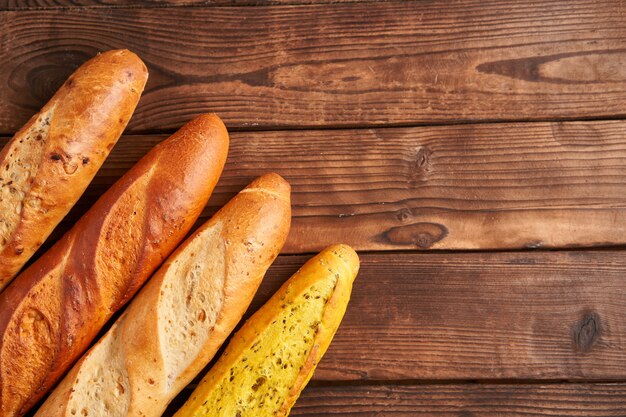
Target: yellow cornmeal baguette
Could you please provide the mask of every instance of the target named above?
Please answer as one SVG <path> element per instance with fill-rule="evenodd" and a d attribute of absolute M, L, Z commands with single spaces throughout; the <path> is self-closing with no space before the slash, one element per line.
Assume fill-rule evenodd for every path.
<path fill-rule="evenodd" d="M 332 245 L 310 260 L 295 274 L 291 277 L 269 301 L 249 319 L 233 337 L 225 351 L 216 364 L 207 374 L 182 408 L 176 413 L 175 417 L 225 416 L 240 417 L 287 416 L 301 392 L 311 377 L 316 366 L 328 347 L 344 315 L 359 266 L 358 255 L 347 245 Z"/>

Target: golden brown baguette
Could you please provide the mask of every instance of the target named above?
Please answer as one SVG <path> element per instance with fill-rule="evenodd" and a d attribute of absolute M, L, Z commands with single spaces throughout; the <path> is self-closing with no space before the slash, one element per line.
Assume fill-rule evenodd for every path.
<path fill-rule="evenodd" d="M 0 253 L 0 291 L 10 282 L 76 202 L 93 178 L 126 126 L 136 106 L 145 85 L 148 74 L 145 65 L 135 54 L 126 50 L 116 50 L 103 53 L 88 61 L 74 72 L 46 105 L 35 115 L 27 123 L 0 152 Z"/>
<path fill-rule="evenodd" d="M 267 269 L 278 254 L 287 237 L 290 221 L 289 186 L 278 174 L 268 174 L 254 181 L 181 245 L 152 278 L 103 338 L 77 363 L 35 415 L 44 417 L 68 417 L 88 415 L 92 417 L 160 417 L 167 405 L 208 363 L 246 310 Z"/>
<path fill-rule="evenodd" d="M 228 145 L 228 135 L 222 122 L 215 115 L 204 115 L 193 120 L 152 150 L 106 192 L 63 238 L 31 266 L 18 276 L 0 296 L 0 416 L 11 417 L 23 414 L 51 388 L 85 350 L 112 314 L 123 306 L 184 237 L 199 215 L 216 183 L 225 163 Z"/>
<path fill-rule="evenodd" d="M 280 288 L 278 292 L 242 326 L 229 343 L 225 351 L 216 364 L 208 373 L 175 417 L 198 417 L 202 416 L 221 417 L 254 417 L 287 416 L 302 390 L 310 379 L 316 366 L 327 349 L 344 315 L 359 266 L 358 255 L 347 245 L 333 245 L 310 260 Z"/>

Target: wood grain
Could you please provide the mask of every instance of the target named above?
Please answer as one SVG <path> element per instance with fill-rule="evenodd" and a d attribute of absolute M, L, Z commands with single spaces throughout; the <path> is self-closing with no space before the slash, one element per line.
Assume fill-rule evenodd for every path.
<path fill-rule="evenodd" d="M 408 386 L 308 387 L 296 404 L 290 416 L 392 416 L 396 417 L 407 416 L 466 417 L 483 416 L 530 417 L 553 416 L 605 417 L 626 415 L 626 384 L 565 384 L 543 385 L 496 385 L 468 384 L 466 385 L 424 385 Z"/>
<path fill-rule="evenodd" d="M 572 251 L 568 252 L 469 253 L 425 254 L 410 253 L 361 254 L 361 268 L 355 283 L 348 311 L 328 351 L 320 363 L 313 379 L 319 381 L 360 380 L 532 380 L 626 380 L 626 280 L 626 257 L 619 251 Z M 281 256 L 268 273 L 250 309 L 255 312 L 280 285 L 305 262 L 308 256 Z"/>
<path fill-rule="evenodd" d="M 5 10 L 32 10 L 86 8 L 146 8 L 169 7 L 185 7 L 192 6 L 199 7 L 222 6 L 252 6 L 285 5 L 324 4 L 328 4 L 352 2 L 366 2 L 389 1 L 391 0 L 134 0 L 131 2 L 127 0 L 0 0 L 0 11 Z M 406 1 L 416 1 L 414 0 L 403 0 Z"/>
<path fill-rule="evenodd" d="M 361 254 L 361 268 L 346 315 L 328 351 L 320 363 L 311 383 L 297 403 L 292 415 L 436 415 L 466 417 L 477 415 L 520 415 L 623 416 L 626 405 L 626 385 L 577 383 L 494 384 L 493 380 L 521 381 L 526 380 L 626 380 L 626 324 L 622 318 L 626 303 L 625 281 L 626 259 L 620 251 L 566 252 L 431 254 Z M 307 260 L 309 256 L 280 256 L 270 269 L 245 318 L 255 311 Z M 350 386 L 356 381 L 373 381 L 379 384 L 401 381 L 420 384 L 413 386 Z M 169 416 L 187 399 L 194 383 L 173 402 Z M 432 384 L 436 380 L 455 380 L 456 384 Z M 493 383 L 475 384 L 474 380 L 489 380 Z"/>
<path fill-rule="evenodd" d="M 486 249 L 626 245 L 626 122 L 604 121 L 599 122 L 537 123 L 405 128 L 314 131 L 239 132 L 231 134 L 231 148 L 225 171 L 203 216 L 203 221 L 255 177 L 270 171 L 276 171 L 285 177 L 293 186 L 293 224 L 284 253 L 314 252 L 333 242 L 342 241 L 362 250 L 429 249 Z M 90 187 L 60 231 L 77 219 L 108 187 L 164 136 L 127 136 L 122 138 Z"/>
<path fill-rule="evenodd" d="M 397 417 L 408 416 L 471 417 L 478 416 L 537 417 L 552 416 L 607 417 L 611 416 L 622 417 L 626 414 L 626 384 L 617 383 L 573 384 L 441 384 L 398 385 L 329 386 L 312 383 L 305 389 L 292 410 L 291 416 L 378 416 L 392 416 Z M 163 417 L 171 417 L 184 403 L 193 390 L 189 389 L 182 392 L 165 413 Z"/>
<path fill-rule="evenodd" d="M 450 417 L 496 416 L 519 417 L 569 416 L 592 417 L 623 417 L 626 412 L 626 384 L 614 383 L 580 384 L 467 384 L 396 385 L 329 386 L 312 383 L 307 386 L 291 411 L 291 416 L 373 416 L 427 416 Z M 173 401 L 162 417 L 172 417 L 191 394 L 192 389 L 186 389 Z"/>
<path fill-rule="evenodd" d="M 147 62 L 151 75 L 145 95 L 130 126 L 134 132 L 176 128 L 195 114 L 209 110 L 220 113 L 231 128 L 248 129 L 425 124 L 477 121 L 532 120 L 623 117 L 626 98 L 626 21 L 621 1 L 492 1 L 487 8 L 482 0 L 446 2 L 427 0 L 418 2 L 349 3 L 299 6 L 154 8 L 6 11 L 0 14 L 0 132 L 12 133 L 51 96 L 57 87 L 80 64 L 100 50 L 126 47 L 136 52 Z"/>

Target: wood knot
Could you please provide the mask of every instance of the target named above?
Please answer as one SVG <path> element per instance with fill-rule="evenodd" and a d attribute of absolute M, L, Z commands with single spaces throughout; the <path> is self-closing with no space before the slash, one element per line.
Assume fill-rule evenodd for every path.
<path fill-rule="evenodd" d="M 431 158 L 432 152 L 427 146 L 423 146 L 418 148 L 415 156 L 410 167 L 409 177 L 412 184 L 414 184 L 425 180 L 426 175 L 427 175 L 431 168 Z"/>
<path fill-rule="evenodd" d="M 73 88 L 75 81 L 73 77 L 70 77 L 77 67 L 91 57 L 91 53 L 75 51 L 46 51 L 42 53 L 34 55 L 27 60 L 17 64 L 17 66 L 11 74 L 11 79 L 9 83 L 17 86 L 17 91 L 28 91 L 28 94 L 41 106 L 64 84 L 68 89 Z M 20 75 L 18 79 L 17 74 L 23 74 L 23 79 Z"/>
<path fill-rule="evenodd" d="M 399 210 L 396 215 L 397 219 L 401 222 L 403 223 L 407 223 L 413 220 L 414 218 L 413 214 L 411 210 L 407 208 L 406 208 Z"/>
<path fill-rule="evenodd" d="M 584 314 L 583 318 L 572 326 L 572 334 L 574 345 L 577 351 L 584 353 L 589 352 L 597 342 L 601 335 L 601 324 L 599 315 L 594 312 L 589 312 Z"/>
<path fill-rule="evenodd" d="M 395 227 L 388 230 L 383 235 L 385 242 L 396 245 L 413 245 L 421 249 L 428 249 L 447 236 L 448 232 L 447 228 L 443 225 L 435 223 L 422 222 L 408 225 Z"/>

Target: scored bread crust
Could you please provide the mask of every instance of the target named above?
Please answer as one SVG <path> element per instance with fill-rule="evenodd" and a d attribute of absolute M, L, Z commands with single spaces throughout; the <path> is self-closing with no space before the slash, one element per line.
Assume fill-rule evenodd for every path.
<path fill-rule="evenodd" d="M 82 415 L 83 409 L 92 417 L 161 416 L 169 403 L 208 363 L 244 314 L 265 273 L 280 251 L 287 237 L 290 224 L 290 186 L 278 174 L 266 174 L 253 182 L 229 202 L 176 250 L 142 290 L 105 336 L 88 352 L 84 355 L 53 392 L 35 416 L 49 417 Z"/>
<path fill-rule="evenodd" d="M 222 121 L 215 115 L 202 115 L 188 123 L 172 136 L 155 147 L 107 191 L 61 240 L 15 279 L 0 296 L 0 416 L 9 417 L 22 415 L 50 389 L 85 350 L 111 315 L 125 304 L 184 237 L 200 214 L 223 169 L 228 147 L 228 135 Z"/>
<path fill-rule="evenodd" d="M 113 50 L 98 55 L 85 63 L 74 72 L 45 106 L 22 127 L 0 153 L 0 210 L 3 214 L 0 218 L 0 291 L 8 284 L 46 239 L 80 197 L 93 178 L 124 130 L 138 102 L 148 77 L 146 66 L 135 54 L 127 50 Z"/>
<path fill-rule="evenodd" d="M 293 384 L 285 395 L 285 400 L 276 411 L 276 416 L 287 416 L 303 389 L 310 379 L 317 365 L 329 346 L 345 313 L 349 301 L 353 282 L 359 270 L 359 257 L 351 247 L 341 244 L 336 244 L 325 249 L 307 262 L 272 296 L 270 300 L 252 315 L 230 341 L 223 354 L 202 380 L 182 408 L 176 413 L 174 417 L 193 417 L 203 415 L 198 412 L 204 404 L 210 394 L 224 378 L 228 377 L 233 366 L 244 355 L 252 349 L 265 329 L 277 320 L 278 315 L 295 299 L 312 286 L 325 280 L 335 280 L 332 293 L 324 305 L 321 320 L 317 326 L 315 335 L 310 343 L 311 349 L 302 364 L 290 364 L 300 369 Z M 280 342 L 286 346 L 292 342 L 286 338 Z M 298 323 L 293 322 L 285 324 L 298 326 Z M 235 393 L 238 387 L 232 386 Z M 283 363 L 288 359 L 282 358 Z"/>

